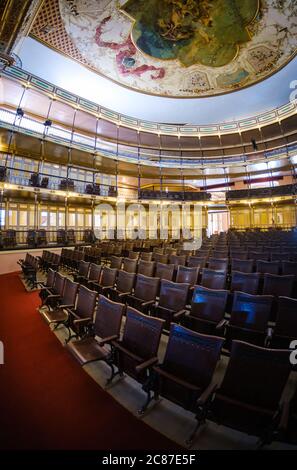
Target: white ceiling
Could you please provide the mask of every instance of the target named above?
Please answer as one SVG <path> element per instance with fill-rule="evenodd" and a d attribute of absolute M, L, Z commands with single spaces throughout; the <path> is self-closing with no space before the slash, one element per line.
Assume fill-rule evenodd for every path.
<path fill-rule="evenodd" d="M 296 72 L 297 57 L 279 72 L 263 82 L 243 90 L 211 98 L 193 99 L 184 99 L 164 98 L 142 94 L 122 87 L 103 77 L 89 70 L 78 63 L 52 50 L 33 39 L 28 37 L 24 41 L 18 54 L 22 61 L 25 70 L 73 93 L 120 113 L 140 119 L 165 123 L 190 124 L 213 124 L 221 122 L 227 122 L 252 116 L 279 106 L 288 102 L 291 92 L 290 83 L 297 78 Z"/>

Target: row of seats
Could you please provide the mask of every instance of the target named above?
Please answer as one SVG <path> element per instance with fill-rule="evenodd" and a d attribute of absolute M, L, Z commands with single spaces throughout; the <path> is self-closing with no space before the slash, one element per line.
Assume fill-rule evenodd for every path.
<path fill-rule="evenodd" d="M 149 316 L 130 306 L 125 307 L 124 303 L 115 302 L 100 293 L 96 306 L 97 293 L 64 277 L 58 273 L 54 273 L 56 288 L 59 284 L 61 296 L 55 299 L 54 305 L 41 311 L 47 323 L 57 325 L 65 325 L 69 331 L 67 348 L 81 365 L 96 361 L 103 361 L 110 367 L 111 373 L 109 383 L 114 381 L 116 375 L 127 374 L 141 384 L 143 390 L 146 394 L 146 400 L 140 412 L 144 412 L 153 398 L 164 397 L 194 414 L 197 424 L 188 441 L 191 445 L 197 430 L 207 419 L 259 437 L 259 446 L 270 443 L 274 438 L 290 440 L 296 436 L 291 427 L 296 417 L 295 400 L 281 407 L 280 402 L 291 371 L 288 349 L 275 349 L 259 347 L 236 339 L 232 341 L 230 357 L 221 385 L 214 382 L 213 378 L 225 341 L 223 337 L 202 334 L 175 323 L 171 324 L 164 360 L 160 362 L 158 356 L 161 335 L 166 324 L 163 319 Z M 54 295 L 45 285 L 40 292 L 44 305 L 44 299 Z M 123 334 L 120 334 L 124 313 L 126 317 Z"/>
<path fill-rule="evenodd" d="M 91 264 L 90 270 L 74 274 L 74 282 L 86 287 L 117 302 L 124 303 L 139 310 L 146 314 L 164 319 L 164 329 L 168 331 L 172 322 L 181 323 L 190 328 L 201 333 L 221 336 L 225 337 L 225 348 L 229 351 L 232 339 L 242 339 L 263 346 L 271 344 L 275 347 L 289 347 L 290 343 L 297 337 L 297 300 L 281 295 L 277 300 L 271 295 L 253 295 L 238 291 L 231 293 L 226 290 L 212 289 L 195 284 L 190 295 L 191 287 L 189 283 L 179 283 L 125 272 L 94 264 Z M 53 303 L 62 296 L 60 281 L 61 275 L 50 269 L 42 292 L 43 304 L 53 307 Z M 271 321 L 276 319 L 275 325 L 271 326 Z M 47 296 L 48 292 L 53 295 Z M 225 314 L 230 311 L 230 315 Z"/>

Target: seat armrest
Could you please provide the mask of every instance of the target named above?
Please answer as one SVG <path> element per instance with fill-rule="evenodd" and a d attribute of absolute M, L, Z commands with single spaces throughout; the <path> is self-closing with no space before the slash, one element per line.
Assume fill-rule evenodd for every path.
<path fill-rule="evenodd" d="M 137 366 L 136 367 L 135 369 L 137 373 L 139 373 L 154 365 L 158 362 L 158 357 L 153 357 L 143 362 Z"/>
<path fill-rule="evenodd" d="M 125 297 L 131 294 L 131 292 L 126 292 L 120 293 L 118 292 L 117 294 L 119 298 Z"/>
<path fill-rule="evenodd" d="M 107 343 L 111 343 L 109 342 L 114 341 L 118 338 L 118 335 L 113 335 L 108 337 L 102 338 L 99 342 L 98 340 L 98 344 L 101 346 L 103 346 Z"/>
<path fill-rule="evenodd" d="M 100 286 L 102 290 L 103 291 L 108 289 L 112 289 L 113 287 L 113 285 L 109 285 L 111 286 Z"/>
<path fill-rule="evenodd" d="M 151 301 L 146 301 L 141 303 L 142 306 L 147 307 L 145 306 L 153 305 L 155 301 L 153 300 L 149 300 Z"/>
<path fill-rule="evenodd" d="M 197 401 L 197 405 L 199 406 L 203 406 L 209 401 L 216 390 L 218 386 L 218 383 L 214 382 L 216 383 L 210 383 L 209 385 L 200 396 Z"/>
<path fill-rule="evenodd" d="M 90 323 L 92 319 L 89 317 L 85 318 L 79 318 L 74 320 L 74 324 L 77 325 L 86 325 Z"/>
<path fill-rule="evenodd" d="M 66 309 L 68 311 L 74 308 L 74 305 L 72 304 L 62 304 L 57 307 L 61 309 Z"/>
<path fill-rule="evenodd" d="M 225 319 L 222 320 L 217 324 L 215 328 L 218 330 L 220 330 L 226 327 L 228 323 L 229 322 Z"/>
<path fill-rule="evenodd" d="M 269 327 L 268 326 L 265 339 L 264 343 L 265 347 L 269 347 L 270 343 L 271 343 L 273 334 L 273 328 Z"/>
<path fill-rule="evenodd" d="M 173 314 L 174 319 L 178 319 L 182 317 L 186 314 L 186 310 L 184 309 L 182 310 L 181 310 Z"/>

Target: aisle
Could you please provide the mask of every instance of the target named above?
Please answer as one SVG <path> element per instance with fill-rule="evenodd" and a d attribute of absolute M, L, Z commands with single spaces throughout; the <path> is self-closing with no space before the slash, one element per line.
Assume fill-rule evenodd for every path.
<path fill-rule="evenodd" d="M 0 367 L 0 449 L 165 449 L 178 449 L 177 445 L 136 418 L 126 410 L 94 382 L 90 377 L 70 356 L 44 322 L 36 310 L 39 303 L 38 293 L 27 293 L 16 274 L 0 275 L 0 340 L 4 343 L 5 353 L 5 365 Z"/>

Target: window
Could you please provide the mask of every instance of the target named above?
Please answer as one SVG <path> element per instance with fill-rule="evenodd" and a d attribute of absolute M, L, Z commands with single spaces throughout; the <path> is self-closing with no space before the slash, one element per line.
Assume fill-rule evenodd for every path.
<path fill-rule="evenodd" d="M 5 209 L 0 209 L 0 226 L 5 226 Z"/>
<path fill-rule="evenodd" d="M 48 212 L 46 211 L 42 211 L 41 213 L 40 222 L 40 226 L 43 227 L 47 227 L 48 223 Z"/>

